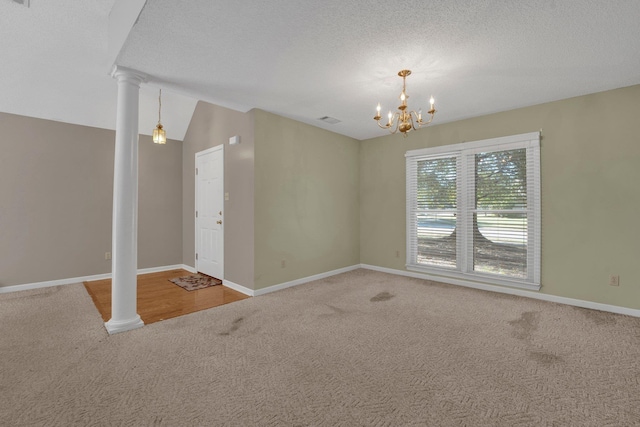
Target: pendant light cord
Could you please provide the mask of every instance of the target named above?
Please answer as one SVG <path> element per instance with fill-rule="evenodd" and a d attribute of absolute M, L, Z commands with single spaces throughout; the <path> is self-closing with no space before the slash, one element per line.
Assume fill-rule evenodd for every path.
<path fill-rule="evenodd" d="M 158 122 L 160 125 L 161 121 L 161 88 L 159 91 L 159 118 Z"/>

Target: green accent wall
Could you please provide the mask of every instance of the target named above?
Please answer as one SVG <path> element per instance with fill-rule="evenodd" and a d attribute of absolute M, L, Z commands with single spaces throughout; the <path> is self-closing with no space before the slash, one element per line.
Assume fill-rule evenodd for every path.
<path fill-rule="evenodd" d="M 333 270 L 360 264 L 359 194 L 359 150 L 360 144 L 357 140 L 260 110 L 253 110 L 255 119 L 255 290 Z"/>
<path fill-rule="evenodd" d="M 449 123 L 437 124 L 410 134 L 406 139 L 399 135 L 389 135 L 360 142 L 360 258 L 362 263 L 405 271 L 406 254 L 405 227 L 405 152 L 412 149 L 445 145 L 542 130 L 541 149 L 542 244 L 541 263 L 541 293 L 636 309 L 640 309 L 640 233 L 637 222 L 640 205 L 640 130 L 638 123 L 640 116 L 640 85 L 638 85 Z M 620 275 L 620 287 L 613 287 L 608 285 L 610 275 Z"/>

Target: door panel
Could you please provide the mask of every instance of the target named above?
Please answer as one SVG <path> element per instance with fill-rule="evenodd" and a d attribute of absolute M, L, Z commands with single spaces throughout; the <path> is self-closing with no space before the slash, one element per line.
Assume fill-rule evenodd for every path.
<path fill-rule="evenodd" d="M 197 213 L 196 220 L 196 269 L 200 272 L 223 280 L 223 262 L 224 254 L 223 223 L 222 219 L 224 199 L 223 170 L 223 144 L 196 154 L 196 209 Z"/>

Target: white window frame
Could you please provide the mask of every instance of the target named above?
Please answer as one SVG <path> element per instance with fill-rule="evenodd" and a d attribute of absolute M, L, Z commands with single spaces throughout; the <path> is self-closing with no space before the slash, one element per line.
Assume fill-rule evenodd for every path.
<path fill-rule="evenodd" d="M 406 268 L 409 270 L 457 279 L 535 290 L 540 290 L 541 220 L 540 181 L 540 132 L 522 134 L 450 145 L 406 151 L 406 223 L 407 255 Z M 467 179 L 470 159 L 478 153 L 484 152 L 509 150 L 526 148 L 527 180 L 527 277 L 523 279 L 473 271 L 472 229 L 468 226 L 474 211 L 474 202 L 470 196 L 474 192 L 472 180 Z M 417 232 L 416 221 L 417 199 L 417 161 L 456 156 L 458 166 L 457 175 L 457 265 L 455 269 L 417 264 Z"/>

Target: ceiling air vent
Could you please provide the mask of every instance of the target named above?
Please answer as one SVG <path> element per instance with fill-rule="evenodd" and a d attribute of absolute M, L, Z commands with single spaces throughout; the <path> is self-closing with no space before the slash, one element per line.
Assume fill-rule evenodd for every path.
<path fill-rule="evenodd" d="M 335 118 L 328 116 L 324 116 L 317 119 L 319 120 L 329 124 L 336 124 L 341 122 L 341 121 Z"/>

